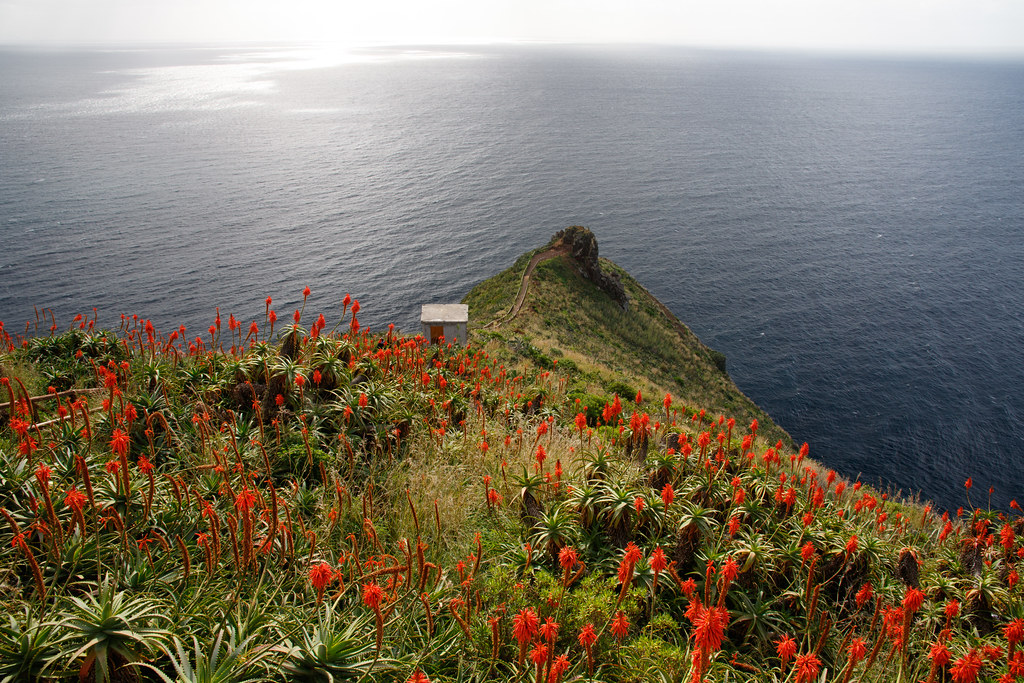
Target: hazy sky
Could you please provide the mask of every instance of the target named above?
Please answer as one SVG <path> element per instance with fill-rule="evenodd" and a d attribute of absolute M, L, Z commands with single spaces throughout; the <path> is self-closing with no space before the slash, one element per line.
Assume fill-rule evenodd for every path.
<path fill-rule="evenodd" d="M 818 48 L 843 50 L 1024 53 L 1024 0 L 615 0 L 345 0 L 0 0 L 0 43 L 195 42 L 274 41 L 331 41 L 349 45 L 368 43 L 461 43 L 507 41 L 672 43 L 704 46 Z"/>

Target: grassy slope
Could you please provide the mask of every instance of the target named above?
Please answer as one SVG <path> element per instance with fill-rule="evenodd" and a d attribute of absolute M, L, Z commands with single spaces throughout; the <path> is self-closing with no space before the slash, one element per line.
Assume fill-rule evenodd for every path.
<path fill-rule="evenodd" d="M 622 273 L 634 305 L 624 314 L 560 259 L 540 267 L 523 314 L 498 329 L 475 328 L 473 348 L 439 347 L 388 335 L 311 335 L 297 325 L 231 351 L 194 349 L 166 337 L 149 346 L 131 319 L 119 333 L 76 332 L 0 345 L 0 402 L 48 385 L 100 390 L 76 409 L 84 422 L 26 428 L 57 416 L 50 398 L 0 425 L 0 611 L 13 617 L 0 631 L 0 679 L 95 678 L 87 669 L 108 647 L 91 637 L 110 610 L 121 611 L 130 636 L 114 634 L 124 651 L 169 675 L 219 656 L 225 680 L 319 680 L 365 670 L 365 680 L 407 682 L 419 669 L 436 682 L 534 679 L 531 661 L 520 664 L 513 619 L 527 612 L 562 625 L 550 638 L 570 667 L 562 679 L 632 683 L 690 679 L 719 683 L 820 680 L 855 681 L 974 680 L 964 673 L 976 660 L 985 681 L 1003 680 L 1024 665 L 1013 644 L 1024 634 L 1024 605 L 1019 575 L 1024 518 L 979 507 L 949 521 L 804 465 L 798 457 L 769 447 L 781 432 L 734 388 L 709 351 Z M 619 393 L 626 405 L 636 388 L 643 390 L 651 427 L 577 429 L 575 395 Z M 740 422 L 724 451 L 704 451 L 725 430 L 709 422 L 654 426 L 665 390 L 693 407 L 763 424 L 755 440 Z M 528 254 L 508 271 L 482 284 L 466 298 L 477 321 L 492 318 L 512 303 Z M 85 472 L 93 489 L 79 525 L 65 496 L 85 488 Z M 378 621 L 365 599 L 370 586 L 384 587 L 386 615 Z M 561 549 L 574 550 L 584 565 L 575 581 L 560 568 Z M 594 676 L 579 640 L 586 625 L 596 629 Z M 791 636 L 803 669 L 779 659 L 778 643 Z M 657 551 L 666 554 L 679 578 L 652 573 Z M 620 585 L 629 543 L 635 543 L 641 558 Z M 721 609 L 718 635 L 694 605 Z M 928 654 L 948 645 L 951 662 L 933 667 Z M 702 671 L 691 664 L 697 643 L 709 643 Z M 112 405 L 101 406 L 109 381 L 122 393 Z M 668 449 L 669 439 L 696 447 L 690 455 Z M 145 415 L 158 415 L 155 434 L 145 435 Z M 145 454 L 156 467 L 153 479 L 143 472 Z M 171 635 L 198 637 L 178 649 Z M 543 395 L 542 411 L 523 402 Z M 112 680 L 137 680 L 126 668 Z M 645 457 L 634 446 L 651 436 Z"/>
<path fill-rule="evenodd" d="M 569 368 L 571 388 L 610 399 L 611 392 L 622 385 L 641 390 L 646 398 L 658 402 L 667 392 L 690 408 L 703 408 L 712 418 L 724 413 L 744 425 L 757 418 L 765 438 L 791 446 L 791 437 L 736 387 L 729 375 L 715 364 L 724 357 L 707 347 L 630 275 L 609 260 L 602 259 L 604 269 L 618 273 L 632 302 L 628 311 L 623 311 L 608 296 L 580 274 L 571 257 L 559 257 L 541 263 L 534 272 L 526 302 L 516 319 L 486 330 L 483 326 L 511 308 L 523 273 L 535 250 L 522 255 L 512 267 L 478 285 L 462 300 L 469 305 L 475 340 L 498 354 L 505 345 L 507 356 L 515 355 L 543 364 L 546 359 L 559 360 L 563 371 Z"/>

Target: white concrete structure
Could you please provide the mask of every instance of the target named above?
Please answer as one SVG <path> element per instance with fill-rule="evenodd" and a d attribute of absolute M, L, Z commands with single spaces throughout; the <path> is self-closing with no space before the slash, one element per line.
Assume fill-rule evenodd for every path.
<path fill-rule="evenodd" d="M 422 335 L 427 338 L 433 343 L 443 336 L 446 342 L 452 341 L 465 345 L 467 340 L 468 312 L 468 304 L 423 304 L 421 311 L 421 321 Z"/>

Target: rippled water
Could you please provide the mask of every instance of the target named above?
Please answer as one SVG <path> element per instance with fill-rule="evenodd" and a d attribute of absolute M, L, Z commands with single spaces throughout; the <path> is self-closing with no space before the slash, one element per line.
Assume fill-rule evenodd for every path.
<path fill-rule="evenodd" d="M 1022 288 L 1024 211 L 1024 64 L 869 59 L 657 49 L 513 48 L 381 49 L 349 54 L 305 47 L 270 47 L 64 52 L 0 51 L 0 317 L 10 329 L 34 318 L 33 306 L 54 308 L 60 321 L 95 306 L 109 323 L 123 311 L 150 317 L 160 326 L 208 327 L 216 306 L 245 320 L 261 315 L 268 294 L 283 315 L 301 301 L 302 287 L 312 286 L 311 308 L 336 313 L 346 291 L 362 300 L 365 323 L 414 328 L 420 302 L 454 300 L 565 225 L 583 224 L 596 231 L 603 253 L 627 268 L 712 346 L 725 352 L 735 381 L 816 457 L 844 474 L 915 490 L 949 508 L 964 503 L 962 481 L 973 475 L 975 504 L 991 484 L 998 506 L 1024 493 L 1024 391 Z"/>

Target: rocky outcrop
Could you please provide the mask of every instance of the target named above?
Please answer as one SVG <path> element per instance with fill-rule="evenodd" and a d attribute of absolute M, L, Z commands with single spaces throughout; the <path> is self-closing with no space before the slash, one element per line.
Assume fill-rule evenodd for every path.
<path fill-rule="evenodd" d="M 571 255 L 578 265 L 583 275 L 607 294 L 624 310 L 628 309 L 629 299 L 621 282 L 616 274 L 606 272 L 601 268 L 598 257 L 598 246 L 596 238 L 590 230 L 582 226 L 571 226 L 555 234 L 550 242 L 554 246 L 561 244 L 570 248 Z"/>

